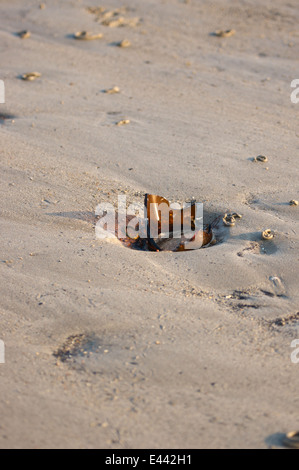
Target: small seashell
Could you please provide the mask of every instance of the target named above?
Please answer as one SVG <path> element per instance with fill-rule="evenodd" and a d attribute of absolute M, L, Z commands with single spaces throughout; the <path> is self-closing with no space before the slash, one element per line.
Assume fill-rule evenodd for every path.
<path fill-rule="evenodd" d="M 122 120 L 116 123 L 117 126 L 126 125 L 130 123 L 130 120 L 126 119 Z"/>
<path fill-rule="evenodd" d="M 41 77 L 41 74 L 37 72 L 33 72 L 31 73 L 27 73 L 23 75 L 22 76 L 21 78 L 26 81 L 32 81 L 36 79 L 37 78 Z"/>
<path fill-rule="evenodd" d="M 240 219 L 242 218 L 242 215 L 237 213 L 232 213 L 234 214 L 229 214 L 235 218 Z"/>
<path fill-rule="evenodd" d="M 292 206 L 298 206 L 299 204 L 299 202 L 296 200 L 292 200 L 288 203 Z"/>
<path fill-rule="evenodd" d="M 290 448 L 294 448 L 299 449 L 299 431 L 293 431 L 286 434 L 283 439 L 283 444 L 288 447 Z"/>
<path fill-rule="evenodd" d="M 230 37 L 232 36 L 237 32 L 233 29 L 229 30 L 225 30 L 227 31 L 221 30 L 216 30 L 214 34 L 218 37 Z"/>
<path fill-rule="evenodd" d="M 223 221 L 224 225 L 229 226 L 234 226 L 236 222 L 236 219 L 241 219 L 242 217 L 243 216 L 237 213 L 230 213 L 228 214 L 226 213 L 223 218 Z"/>
<path fill-rule="evenodd" d="M 120 88 L 116 86 L 113 86 L 115 87 L 105 90 L 105 93 L 109 94 L 113 94 L 120 93 Z"/>
<path fill-rule="evenodd" d="M 264 163 L 268 161 L 268 160 L 267 156 L 261 155 L 259 155 L 252 160 L 255 162 L 262 162 Z"/>
<path fill-rule="evenodd" d="M 103 37 L 103 35 L 102 33 L 98 33 L 94 34 L 84 31 L 80 31 L 82 32 L 77 32 L 74 34 L 74 38 L 80 40 L 92 40 L 99 39 Z"/>
<path fill-rule="evenodd" d="M 30 37 L 31 35 L 30 31 L 24 30 L 25 31 L 21 31 L 16 34 L 22 39 L 26 39 Z"/>
<path fill-rule="evenodd" d="M 118 43 L 117 44 L 118 47 L 125 48 L 130 47 L 131 45 L 130 41 L 126 39 L 123 40 Z"/>
<path fill-rule="evenodd" d="M 273 239 L 274 236 L 271 230 L 269 229 L 263 231 L 261 237 L 262 235 L 262 239 L 267 240 Z"/>
<path fill-rule="evenodd" d="M 229 226 L 234 226 L 235 224 L 235 219 L 236 218 L 232 217 L 225 216 L 223 219 L 224 225 Z"/>

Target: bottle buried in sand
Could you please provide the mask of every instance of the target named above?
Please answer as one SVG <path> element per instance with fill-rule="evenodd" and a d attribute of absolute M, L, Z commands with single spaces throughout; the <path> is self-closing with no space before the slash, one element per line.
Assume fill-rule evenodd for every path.
<path fill-rule="evenodd" d="M 145 195 L 145 203 L 146 217 L 148 222 L 147 227 L 147 237 L 149 248 L 154 251 L 184 251 L 198 249 L 203 247 L 207 247 L 215 243 L 212 226 L 203 227 L 203 219 L 202 204 L 198 204 L 194 201 L 184 209 L 174 209 L 169 211 L 170 205 L 169 201 L 160 196 L 152 195 Z M 167 238 L 167 229 L 169 225 L 169 238 Z M 163 205 L 167 209 L 164 216 Z"/>
<path fill-rule="evenodd" d="M 144 212 L 143 217 L 137 217 L 131 213 L 136 213 L 136 206 L 131 210 L 127 211 L 125 201 L 121 208 L 119 203 L 117 214 L 114 210 L 112 205 L 107 204 L 99 205 L 96 210 L 96 215 L 100 217 L 96 225 L 96 238 L 107 239 L 111 241 L 119 241 L 127 247 L 135 249 L 150 251 L 187 251 L 210 246 L 216 242 L 213 232 L 213 224 L 203 226 L 203 205 L 193 201 L 181 208 L 180 204 L 171 203 L 166 199 L 157 195 L 146 194 L 145 197 L 143 210 Z M 142 208 L 138 206 L 139 213 Z"/>

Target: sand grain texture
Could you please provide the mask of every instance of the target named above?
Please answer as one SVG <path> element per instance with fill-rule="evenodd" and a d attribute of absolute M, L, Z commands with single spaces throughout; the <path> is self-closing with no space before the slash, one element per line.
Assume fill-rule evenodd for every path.
<path fill-rule="evenodd" d="M 1 396 L 0 448 L 55 448 L 260 448 L 277 445 L 277 435 L 298 429 L 298 406 L 299 364 L 291 363 L 291 342 L 298 337 L 299 298 L 298 283 L 299 211 L 288 202 L 298 199 L 298 105 L 291 104 L 291 81 L 298 76 L 298 6 L 296 0 L 263 2 L 207 1 L 151 0 L 144 2 L 132 0 L 128 6 L 113 0 L 105 2 L 109 10 L 129 6 L 128 17 L 142 18 L 142 22 L 133 28 L 107 28 L 86 10 L 92 6 L 89 1 L 52 0 L 41 10 L 38 1 L 2 0 L 0 7 L 0 79 L 5 81 L 6 104 L 0 104 L 1 226 L 0 263 L 0 338 L 5 342 L 6 364 L 0 364 Z M 101 201 L 116 202 L 118 193 L 126 194 L 129 202 L 140 201 L 146 192 L 182 202 L 189 198 L 204 202 L 206 220 L 236 212 L 243 216 L 233 227 L 222 227 L 221 243 L 203 250 L 179 253 L 155 253 L 135 251 L 94 239 L 94 210 Z M 105 33 L 101 41 L 73 41 L 73 31 L 97 31 Z M 17 78 L 29 70 L 40 70 L 41 78 L 29 84 Z M 212 36 L 218 30 L 236 29 L 236 34 L 229 38 Z M 263 164 L 252 164 L 254 156 L 269 155 L 267 172 Z M 271 240 L 261 240 L 261 232 L 269 227 L 275 235 Z M 116 82 L 122 92 L 113 96 L 104 92 Z M 31 37 L 21 42 L 15 31 L 30 30 Z M 133 45 L 126 50 L 113 46 L 125 38 Z M 114 125 L 128 115 L 131 125 Z"/>

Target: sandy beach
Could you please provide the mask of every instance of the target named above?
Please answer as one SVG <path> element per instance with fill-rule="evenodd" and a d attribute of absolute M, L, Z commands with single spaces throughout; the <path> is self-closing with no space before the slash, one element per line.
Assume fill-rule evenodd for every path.
<path fill-rule="evenodd" d="M 299 207 L 288 202 L 299 200 L 298 141 L 298 104 L 291 102 L 291 81 L 299 77 L 299 9 L 296 0 L 213 0 L 132 0 L 126 4 L 118 0 L 63 0 L 41 1 L 2 0 L 0 6 L 0 78 L 5 84 L 5 103 L 0 104 L 1 226 L 0 261 L 0 337 L 5 347 L 5 363 L 0 364 L 0 448 L 68 448 L 137 449 L 263 448 L 280 447 L 283 434 L 299 429 L 299 361 L 291 361 L 292 342 L 299 338 Z M 96 238 L 94 218 L 97 205 L 105 201 L 115 205 L 120 194 L 130 203 L 143 201 L 145 192 L 183 203 L 193 197 L 204 205 L 204 221 L 209 222 L 231 211 L 243 215 L 233 227 L 221 227 L 221 235 L 211 247 L 185 252 L 154 252 L 134 250 Z M 103 36 L 92 40 L 75 39 L 74 34 L 81 31 Z M 271 240 L 262 240 L 261 233 L 268 228 L 274 236 Z M 41 74 L 34 80 L 23 80 L 22 75 L 34 72 Z M 235 33 L 226 38 L 214 33 L 233 29 Z M 267 162 L 253 161 L 259 155 L 267 155 Z M 20 31 L 29 31 L 28 37 L 20 38 Z M 104 92 L 118 86 L 117 94 Z"/>

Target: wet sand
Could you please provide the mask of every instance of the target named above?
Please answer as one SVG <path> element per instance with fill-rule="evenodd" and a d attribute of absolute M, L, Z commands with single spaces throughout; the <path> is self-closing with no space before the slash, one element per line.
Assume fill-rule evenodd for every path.
<path fill-rule="evenodd" d="M 127 20 L 113 27 L 100 23 L 105 19 L 86 8 L 102 5 L 87 1 L 50 1 L 41 10 L 39 1 L 2 0 L 0 7 L 0 79 L 5 82 L 6 104 L 0 104 L 1 219 L 0 270 L 0 337 L 5 343 L 5 364 L 0 364 L 1 448 L 262 448 L 280 445 L 281 434 L 298 428 L 298 364 L 291 363 L 291 342 L 299 337 L 298 268 L 299 227 L 298 206 L 289 206 L 290 199 L 298 200 L 298 105 L 291 103 L 291 80 L 298 78 L 299 12 L 295 0 L 263 2 L 252 0 L 242 2 L 226 1 L 132 0 L 119 15 Z M 178 253 L 136 251 L 96 239 L 92 215 L 100 202 L 116 203 L 118 194 L 126 195 L 128 202 L 141 202 L 145 193 L 159 194 L 172 201 L 185 201 L 193 197 L 204 203 L 205 221 L 231 211 L 244 216 L 234 227 L 226 227 L 215 246 L 195 251 Z M 74 34 L 81 31 L 104 35 L 99 40 L 75 40 Z M 42 75 L 33 81 L 20 80 L 21 75 L 36 72 Z M 261 233 L 268 228 L 275 234 L 272 240 L 261 240 Z M 235 29 L 231 37 L 217 37 L 213 32 Z M 109 10 L 127 5 L 109 0 L 104 5 Z M 269 157 L 266 163 L 252 161 L 259 154 Z M 28 30 L 32 36 L 22 39 L 16 33 Z M 130 47 L 116 47 L 123 39 L 130 42 Z M 117 85 L 119 93 L 104 93 Z"/>

